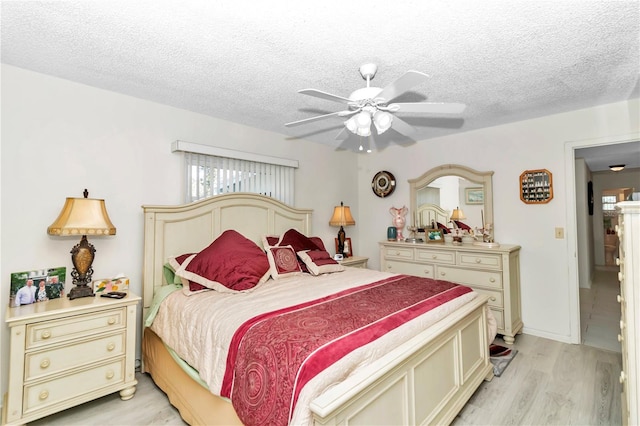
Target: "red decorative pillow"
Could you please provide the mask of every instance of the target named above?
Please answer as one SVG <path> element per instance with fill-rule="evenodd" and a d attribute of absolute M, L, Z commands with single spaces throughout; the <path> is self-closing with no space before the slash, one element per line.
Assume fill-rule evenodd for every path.
<path fill-rule="evenodd" d="M 454 221 L 459 228 L 465 230 L 471 230 L 471 227 L 459 221 L 455 220 Z"/>
<path fill-rule="evenodd" d="M 273 235 L 263 235 L 262 239 L 263 247 L 266 250 L 268 247 L 277 246 L 280 240 L 281 236 Z M 322 250 L 326 250 L 323 242 L 321 238 L 316 236 L 311 236 L 313 237 L 308 237 L 309 240 Z"/>
<path fill-rule="evenodd" d="M 187 294 L 192 294 L 195 292 L 199 292 L 207 290 L 212 290 L 202 285 L 177 276 L 175 273 L 185 261 L 191 261 L 190 257 L 194 256 L 197 253 L 188 253 L 178 256 L 169 258 L 168 261 L 169 266 L 173 269 L 174 275 L 178 277 L 182 284 L 184 289 L 188 289 Z"/>
<path fill-rule="evenodd" d="M 322 250 L 311 238 L 307 237 L 295 229 L 289 229 L 281 238 L 277 245 L 282 246 L 289 245 L 297 252 L 305 250 Z"/>
<path fill-rule="evenodd" d="M 451 232 L 445 225 L 439 222 L 437 222 L 437 228 L 442 230 L 443 232 L 443 234 L 447 234 Z"/>
<path fill-rule="evenodd" d="M 296 253 L 291 246 L 274 246 L 267 249 L 267 256 L 269 261 L 271 276 L 275 279 L 282 278 L 294 275 L 298 275 L 302 273 Z"/>
<path fill-rule="evenodd" d="M 311 274 L 316 276 L 320 274 L 344 271 L 344 266 L 333 260 L 328 252 L 323 250 L 307 250 L 297 252 L 298 257 L 302 259 Z"/>
<path fill-rule="evenodd" d="M 176 272 L 176 275 L 211 289 L 223 292 L 244 292 L 248 291 L 269 278 L 270 265 L 266 255 L 255 243 L 233 230 L 227 230 L 207 247 L 197 254 L 189 261 L 185 261 Z"/>

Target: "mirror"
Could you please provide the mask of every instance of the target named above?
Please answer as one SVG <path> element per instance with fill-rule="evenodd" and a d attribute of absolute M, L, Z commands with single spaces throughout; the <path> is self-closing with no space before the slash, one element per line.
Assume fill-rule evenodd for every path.
<path fill-rule="evenodd" d="M 483 228 L 483 224 L 492 224 L 495 232 L 495 224 L 493 220 L 492 177 L 494 171 L 480 172 L 462 165 L 447 164 L 431 169 L 419 177 L 408 181 L 410 185 L 410 203 L 412 219 L 415 224 L 430 227 L 431 220 L 435 220 L 450 228 L 449 220 L 453 209 L 458 208 L 462 210 L 466 218 L 463 222 L 473 228 Z M 441 210 L 427 211 L 419 208 L 427 204 L 432 204 L 440 206 Z"/>

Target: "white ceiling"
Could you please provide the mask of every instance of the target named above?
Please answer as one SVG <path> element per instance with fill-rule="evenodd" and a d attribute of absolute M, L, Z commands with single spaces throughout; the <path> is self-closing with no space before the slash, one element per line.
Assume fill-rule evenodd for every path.
<path fill-rule="evenodd" d="M 296 93 L 298 89 L 314 88 L 345 97 L 365 84 L 357 70 L 362 63 L 375 62 L 379 70 L 372 83 L 382 88 L 410 69 L 430 74 L 430 80 L 396 99 L 400 101 L 462 102 L 468 107 L 461 117 L 402 116 L 418 129 L 418 140 L 639 97 L 640 46 L 640 13 L 638 1 L 569 1 L 465 1 L 405 0 L 401 1 L 325 0 L 316 2 L 273 0 L 265 3 L 252 0 L 216 1 L 1 1 L 1 49 L 3 63 L 287 135 L 339 147 L 342 142 L 335 139 L 344 119 L 332 118 L 292 128 L 283 127 L 285 123 L 344 109 L 341 104 Z M 407 141 L 392 130 L 376 138 L 378 148 Z M 359 143 L 353 135 L 342 146 L 351 148 Z"/>

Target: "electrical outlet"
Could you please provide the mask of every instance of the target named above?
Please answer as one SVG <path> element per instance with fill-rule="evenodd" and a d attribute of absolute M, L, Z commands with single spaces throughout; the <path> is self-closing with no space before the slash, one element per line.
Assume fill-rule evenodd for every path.
<path fill-rule="evenodd" d="M 564 228 L 560 227 L 556 227 L 555 230 L 555 238 L 558 239 L 564 239 Z"/>

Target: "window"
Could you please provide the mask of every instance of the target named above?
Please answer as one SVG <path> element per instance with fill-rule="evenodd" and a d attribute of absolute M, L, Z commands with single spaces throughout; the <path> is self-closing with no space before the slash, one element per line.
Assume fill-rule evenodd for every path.
<path fill-rule="evenodd" d="M 606 196 L 602 196 L 602 205 L 603 215 L 606 216 L 615 216 L 616 214 L 615 209 L 615 205 L 617 202 L 617 197 L 614 195 L 604 195 Z"/>
<path fill-rule="evenodd" d="M 290 205 L 294 205 L 294 172 L 297 165 L 297 161 L 217 148 L 180 141 L 175 141 L 171 150 L 184 152 L 186 177 L 186 202 L 191 202 L 215 195 L 236 192 L 246 192 L 257 193 L 269 196 Z"/>

